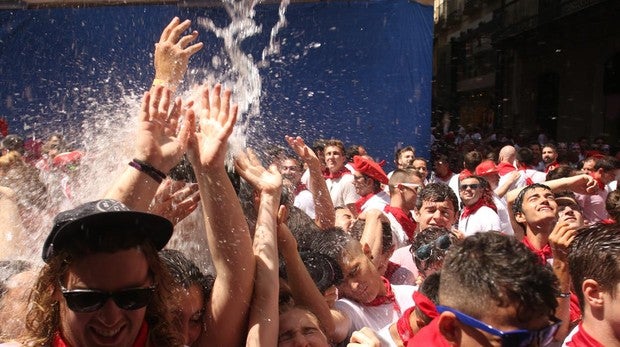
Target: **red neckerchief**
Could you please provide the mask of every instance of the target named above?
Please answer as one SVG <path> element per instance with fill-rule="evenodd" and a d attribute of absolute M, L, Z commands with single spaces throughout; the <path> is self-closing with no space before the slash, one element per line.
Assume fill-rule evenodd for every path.
<path fill-rule="evenodd" d="M 406 345 L 408 342 L 415 334 L 412 329 L 410 323 L 410 315 L 415 311 L 415 305 L 406 310 L 396 323 L 397 332 L 402 341 L 403 345 Z"/>
<path fill-rule="evenodd" d="M 388 261 L 384 275 L 386 278 L 390 279 L 396 271 L 397 270 L 402 266 L 398 264 L 391 261 Z"/>
<path fill-rule="evenodd" d="M 382 276 L 381 278 L 383 282 L 384 286 L 386 290 L 386 294 L 384 295 L 378 296 L 370 302 L 363 305 L 368 306 L 379 306 L 388 303 L 392 303 L 395 311 L 396 311 L 400 314 L 400 308 L 396 300 L 393 292 L 392 287 L 388 279 Z"/>
<path fill-rule="evenodd" d="M 584 331 L 582 322 L 580 324 L 577 333 L 574 334 L 569 342 L 566 343 L 567 346 L 572 347 L 605 347 L 601 343 L 596 340 L 586 332 Z"/>
<path fill-rule="evenodd" d="M 430 324 L 426 326 L 419 330 L 417 334 L 413 338 L 409 340 L 406 346 L 409 347 L 425 346 L 442 347 L 450 347 L 452 346 L 443 336 L 439 330 L 438 319 L 433 319 Z"/>
<path fill-rule="evenodd" d="M 467 169 L 463 169 L 459 174 L 459 181 L 464 179 L 473 175 L 473 173 Z"/>
<path fill-rule="evenodd" d="M 422 313 L 429 317 L 429 318 L 433 319 L 439 316 L 435 303 L 429 298 L 425 295 L 418 291 L 413 293 L 413 299 L 415 303 L 416 307 L 418 307 Z"/>
<path fill-rule="evenodd" d="M 582 316 L 582 312 L 579 303 L 578 297 L 571 291 L 570 295 L 569 312 L 570 322 L 573 323 L 578 321 L 581 320 Z"/>
<path fill-rule="evenodd" d="M 464 207 L 460 219 L 464 219 L 473 214 L 480 208 L 483 206 L 486 206 L 497 212 L 497 210 L 496 206 L 487 202 L 484 198 L 485 197 L 480 197 L 478 201 L 473 205 Z"/>
<path fill-rule="evenodd" d="M 523 163 L 519 168 L 520 171 L 522 171 L 526 178 L 525 179 L 526 186 L 529 186 L 535 183 L 533 181 L 531 178 L 532 177 L 527 176 L 526 171 L 527 169 L 531 169 L 532 168 L 525 165 Z"/>
<path fill-rule="evenodd" d="M 550 164 L 550 165 L 546 167 L 545 172 L 545 173 L 549 173 L 548 172 L 556 169 L 559 165 L 557 161 L 555 161 Z"/>
<path fill-rule="evenodd" d="M 141 326 L 135 341 L 132 346 L 135 347 L 145 347 L 148 339 L 148 326 L 145 320 Z M 51 345 L 51 347 L 71 347 L 63 338 L 59 332 L 55 332 Z"/>
<path fill-rule="evenodd" d="M 340 170 L 334 173 L 330 173 L 332 172 L 328 169 L 325 169 L 325 171 L 323 173 L 324 178 L 327 179 L 337 179 L 347 174 L 351 174 L 350 170 L 345 167 L 347 166 L 343 166 Z"/>
<path fill-rule="evenodd" d="M 600 190 L 605 190 L 605 185 L 601 180 L 597 178 L 592 175 L 590 176 L 593 177 L 596 182 L 599 189 Z"/>
<path fill-rule="evenodd" d="M 302 182 L 298 182 L 298 183 L 295 188 L 294 192 L 294 196 L 296 196 L 302 191 L 307 190 L 307 187 Z"/>
<path fill-rule="evenodd" d="M 501 162 L 497 164 L 498 174 L 501 176 L 503 176 L 510 172 L 515 171 L 516 169 L 512 164 L 505 162 Z"/>
<path fill-rule="evenodd" d="M 387 204 L 384 208 L 384 212 L 392 214 L 403 229 L 409 239 L 412 240 L 415 232 L 417 228 L 417 224 L 414 220 L 412 216 L 410 211 L 405 211 L 400 208 L 391 206 Z"/>
<path fill-rule="evenodd" d="M 531 244 L 527 238 L 528 237 L 524 237 L 522 240 L 523 244 L 531 251 L 538 256 L 542 263 L 542 264 L 546 264 L 547 263 L 547 259 L 552 258 L 552 252 L 550 247 L 548 243 L 544 246 L 542 250 L 537 249 Z"/>
<path fill-rule="evenodd" d="M 358 214 L 362 212 L 362 208 L 365 203 L 371 198 L 377 194 L 373 192 L 362 197 L 355 202 L 355 207 Z"/>

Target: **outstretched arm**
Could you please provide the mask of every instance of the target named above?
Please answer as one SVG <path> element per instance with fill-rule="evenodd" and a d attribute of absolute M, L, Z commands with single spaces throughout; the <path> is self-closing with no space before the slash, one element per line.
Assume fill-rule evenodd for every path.
<path fill-rule="evenodd" d="M 155 53 L 154 57 L 155 77 L 152 85 L 164 85 L 174 91 L 181 82 L 187 69 L 190 57 L 196 53 L 203 47 L 203 43 L 200 42 L 192 44 L 198 36 L 198 31 L 192 31 L 189 35 L 180 36 L 191 26 L 191 20 L 186 20 L 182 22 L 175 16 L 162 32 L 159 42 L 155 44 Z"/>
<path fill-rule="evenodd" d="M 194 169 L 200 193 L 209 249 L 217 275 L 210 300 L 207 305 L 206 314 L 206 329 L 200 340 L 199 346 L 213 345 L 218 346 L 239 346 L 243 342 L 255 274 L 255 258 L 252 251 L 252 242 L 245 218 L 233 186 L 226 172 L 225 161 L 228 140 L 237 118 L 237 106 L 230 106 L 231 93 L 229 89 L 222 93 L 220 84 L 211 89 L 206 88 L 202 91 L 200 100 L 194 105 L 198 112 L 195 117 L 193 108 L 187 111 L 186 116 L 193 123 L 194 117 L 198 118 L 199 130 L 192 133 L 189 142 L 188 157 Z"/>
<path fill-rule="evenodd" d="M 249 329 L 246 342 L 246 346 L 277 346 L 279 313 L 278 307 L 279 291 L 279 270 L 278 247 L 276 232 L 276 222 L 282 185 L 282 179 L 276 167 L 272 165 L 268 171 L 263 167 L 252 151 L 248 149 L 247 153 L 239 153 L 235 161 L 235 166 L 241 177 L 251 184 L 260 197 L 254 240 L 254 254 L 256 258 L 256 273 L 254 285 L 254 292 L 249 317 Z"/>
<path fill-rule="evenodd" d="M 165 175 L 178 163 L 186 150 L 191 124 L 187 117 L 180 128 L 179 126 L 182 104 L 181 99 L 177 98 L 173 103 L 171 99 L 171 91 L 163 86 L 157 86 L 144 94 L 142 101 L 141 109 L 139 113 L 133 161 L 127 167 L 106 194 L 105 198 L 121 201 L 133 210 L 142 211 L 148 211 L 149 204 L 153 198 L 161 181 L 152 169 L 156 169 Z"/>
<path fill-rule="evenodd" d="M 335 226 L 335 210 L 325 180 L 322 175 L 321 171 L 320 162 L 317 156 L 311 148 L 307 146 L 301 137 L 295 137 L 285 136 L 285 139 L 289 145 L 302 159 L 308 166 L 310 174 L 310 183 L 308 188 L 312 194 L 314 202 L 316 215 L 315 220 L 316 224 L 322 229 Z"/>

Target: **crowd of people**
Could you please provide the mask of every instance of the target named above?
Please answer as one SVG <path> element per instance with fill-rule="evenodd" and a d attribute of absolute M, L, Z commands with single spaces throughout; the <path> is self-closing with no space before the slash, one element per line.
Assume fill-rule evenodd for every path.
<path fill-rule="evenodd" d="M 280 145 L 262 151 L 247 149 L 234 153 L 234 168 L 227 166 L 228 142 L 237 120 L 237 106 L 231 102 L 232 91 L 216 86 L 199 86 L 191 98 L 174 97 L 192 56 L 203 48 L 189 22 L 174 18 L 164 29 L 154 51 L 154 84 L 143 96 L 137 119 L 131 158 L 118 177 L 113 177 L 105 194 L 86 201 L 75 201 L 72 180 L 85 153 L 66 144 L 60 134 L 53 134 L 37 154 L 16 134 L 2 138 L 0 162 L 0 255 L 0 346 L 379 346 L 620 346 L 619 289 L 620 281 L 620 219 L 619 161 L 605 141 L 554 142 L 541 135 L 532 143 L 516 141 L 501 134 L 484 134 L 459 128 L 452 132 L 448 121 L 434 129 L 430 158 L 419 157 L 412 145 L 397 149 L 394 159 L 395 170 L 388 172 L 359 144 L 348 146 L 336 139 L 317 139 L 308 145 L 301 137 L 287 136 Z M 208 272 L 191 260 L 192 254 L 169 247 L 180 223 L 193 214 L 204 225 L 191 232 L 202 234 L 213 267 Z M 14 241 L 35 225 L 47 222 L 50 226 L 40 244 L 42 262 L 22 258 Z M 49 206 L 51 194 L 65 197 L 61 206 Z"/>

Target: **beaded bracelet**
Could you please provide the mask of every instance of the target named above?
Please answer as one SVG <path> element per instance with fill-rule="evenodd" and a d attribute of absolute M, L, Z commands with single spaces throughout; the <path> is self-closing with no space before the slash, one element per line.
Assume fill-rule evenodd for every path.
<path fill-rule="evenodd" d="M 168 176 L 161 171 L 155 168 L 149 164 L 143 161 L 134 158 L 131 162 L 127 163 L 132 167 L 146 174 L 152 178 L 158 183 L 160 183 Z"/>

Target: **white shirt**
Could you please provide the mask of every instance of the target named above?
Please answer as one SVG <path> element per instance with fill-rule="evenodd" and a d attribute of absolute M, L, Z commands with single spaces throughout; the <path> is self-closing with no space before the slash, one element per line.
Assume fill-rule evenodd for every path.
<path fill-rule="evenodd" d="M 334 208 L 339 207 L 345 207 L 350 204 L 354 204 L 360 197 L 355 191 L 355 188 L 353 184 L 354 178 L 353 174 L 346 174 L 336 179 L 326 179 L 326 183 L 334 206 Z"/>
<path fill-rule="evenodd" d="M 499 217 L 500 221 L 500 227 L 499 231 L 500 231 L 504 234 L 512 236 L 515 235 L 510 221 L 510 217 L 506 202 L 501 198 L 500 198 L 495 194 L 493 194 L 493 199 L 497 209 L 497 213 Z"/>
<path fill-rule="evenodd" d="M 390 196 L 384 191 L 380 191 L 374 195 L 365 202 L 361 207 L 361 211 L 364 211 L 368 209 L 375 209 L 383 211 L 384 207 L 390 203 Z"/>
<path fill-rule="evenodd" d="M 297 207 L 306 213 L 310 217 L 314 220 L 315 218 L 315 210 L 314 199 L 312 193 L 308 190 L 303 189 L 294 198 L 294 206 Z"/>
<path fill-rule="evenodd" d="M 412 297 L 414 292 L 418 290 L 418 286 L 402 285 L 392 285 L 392 287 L 399 310 L 396 310 L 394 303 L 389 302 L 378 306 L 366 306 L 345 298 L 339 299 L 335 302 L 335 308 L 351 320 L 351 325 L 348 336 L 350 336 L 355 331 L 364 327 L 368 327 L 376 331 L 398 320 L 404 311 L 415 304 Z"/>
<path fill-rule="evenodd" d="M 487 206 L 481 206 L 477 211 L 465 218 L 460 218 L 459 221 L 458 228 L 465 236 L 469 236 L 479 232 L 485 232 L 493 230 L 497 231 L 501 230 L 500 219 L 497 213 Z"/>

